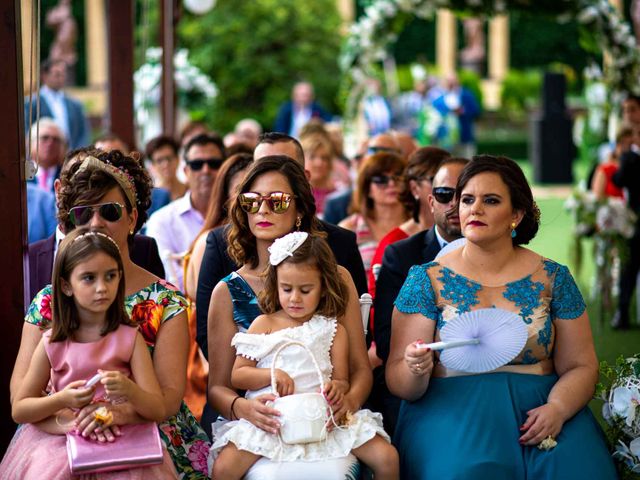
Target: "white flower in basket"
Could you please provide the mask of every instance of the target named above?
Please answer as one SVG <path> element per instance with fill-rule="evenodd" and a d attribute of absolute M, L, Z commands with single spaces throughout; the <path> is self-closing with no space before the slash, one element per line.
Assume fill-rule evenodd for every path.
<path fill-rule="evenodd" d="M 330 408 L 323 394 L 319 393 L 300 393 L 276 398 L 273 403 L 273 407 L 281 413 L 279 420 L 281 425 L 280 430 L 280 437 L 285 444 L 300 444 L 318 442 L 326 439 L 327 429 L 327 423 L 330 417 Z M 300 342 L 291 341 L 282 345 L 276 350 L 271 367 L 271 379 L 272 393 L 278 396 L 275 376 L 276 362 L 281 351 L 285 348 L 293 346 L 298 346 L 306 350 L 314 364 L 317 372 L 320 388 L 322 388 L 324 383 L 321 370 L 313 354 L 306 345 Z"/>

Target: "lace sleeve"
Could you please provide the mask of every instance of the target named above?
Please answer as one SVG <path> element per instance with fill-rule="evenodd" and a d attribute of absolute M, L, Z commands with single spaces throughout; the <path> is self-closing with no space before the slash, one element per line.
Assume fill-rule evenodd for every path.
<path fill-rule="evenodd" d="M 232 339 L 231 344 L 236 350 L 236 354 L 254 361 L 258 361 L 268 354 L 273 348 L 273 337 L 268 334 L 260 334 L 236 333 Z"/>
<path fill-rule="evenodd" d="M 416 265 L 411 268 L 406 279 L 394 304 L 400 312 L 409 314 L 416 313 L 420 313 L 430 319 L 437 320 L 439 312 L 436 306 L 435 297 L 428 271 L 430 264 L 425 265 Z"/>
<path fill-rule="evenodd" d="M 586 307 L 582 296 L 571 274 L 566 266 L 557 264 L 557 268 L 553 280 L 552 299 L 550 308 L 552 319 L 574 319 L 580 316 L 584 312 Z"/>

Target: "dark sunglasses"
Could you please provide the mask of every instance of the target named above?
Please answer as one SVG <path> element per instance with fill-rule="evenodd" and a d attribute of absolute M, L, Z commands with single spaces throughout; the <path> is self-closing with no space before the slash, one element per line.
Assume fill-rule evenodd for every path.
<path fill-rule="evenodd" d="M 432 194 L 437 202 L 444 204 L 451 202 L 455 195 L 455 188 L 449 187 L 436 187 L 432 189 Z"/>
<path fill-rule="evenodd" d="M 187 166 L 194 171 L 200 171 L 206 163 L 211 170 L 218 170 L 221 166 L 224 161 L 224 158 L 214 157 L 209 158 L 198 158 L 186 161 Z"/>
<path fill-rule="evenodd" d="M 392 179 L 397 185 L 402 179 L 402 175 L 375 175 L 371 177 L 371 183 L 381 186 L 387 186 Z"/>
<path fill-rule="evenodd" d="M 110 202 L 101 204 L 84 206 L 77 206 L 70 209 L 69 216 L 71 223 L 76 226 L 81 226 L 87 224 L 92 218 L 96 210 L 103 219 L 109 222 L 116 222 L 122 217 L 123 205 L 116 202 Z"/>
<path fill-rule="evenodd" d="M 277 214 L 282 214 L 287 211 L 291 203 L 292 198 L 296 198 L 292 194 L 276 191 L 263 196 L 255 192 L 248 192 L 239 194 L 238 199 L 241 207 L 246 213 L 254 214 L 259 211 L 263 201 L 266 201 L 271 211 Z"/>

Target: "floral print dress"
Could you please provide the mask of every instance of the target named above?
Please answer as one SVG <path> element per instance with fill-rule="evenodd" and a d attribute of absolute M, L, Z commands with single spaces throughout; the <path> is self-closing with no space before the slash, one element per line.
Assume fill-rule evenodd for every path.
<path fill-rule="evenodd" d="M 181 480 L 194 480 L 207 479 L 207 457 L 209 450 L 209 441 L 206 434 L 184 402 L 183 401 L 177 414 L 159 424 L 160 435 L 166 446 Z M 160 280 L 127 297 L 125 301 L 126 309 L 139 330 L 148 346 L 150 352 L 153 357 L 157 334 L 162 324 L 187 309 L 187 299 L 169 283 Z M 50 328 L 52 315 L 51 310 L 52 289 L 50 285 L 39 292 L 33 300 L 25 317 L 25 322 L 38 326 L 42 332 Z"/>

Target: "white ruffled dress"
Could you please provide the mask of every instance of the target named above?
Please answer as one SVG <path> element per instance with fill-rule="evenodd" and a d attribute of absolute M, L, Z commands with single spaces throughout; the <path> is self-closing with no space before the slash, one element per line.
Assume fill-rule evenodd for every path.
<path fill-rule="evenodd" d="M 352 415 L 349 425 L 331 430 L 325 440 L 313 443 L 289 445 L 282 442 L 279 436 L 266 432 L 243 419 L 235 421 L 214 424 L 213 432 L 214 440 L 211 450 L 212 459 L 216 458 L 220 450 L 229 442 L 234 443 L 238 449 L 248 451 L 275 461 L 291 462 L 296 461 L 310 462 L 345 457 L 354 449 L 359 447 L 378 434 L 390 441 L 382 425 L 382 416 L 369 410 L 361 410 Z M 313 353 L 321 370 L 324 382 L 330 380 L 332 371 L 330 360 L 330 351 L 336 331 L 337 319 L 316 315 L 300 326 L 281 330 L 268 334 L 256 334 L 238 333 L 233 337 L 232 344 L 236 349 L 237 354 L 256 361 L 259 368 L 271 368 L 275 351 L 282 345 L 291 341 L 297 341 L 306 345 Z M 295 382 L 295 393 L 318 392 L 322 386 L 318 384 L 318 374 L 312 361 L 305 350 L 297 346 L 291 346 L 282 350 L 277 360 L 277 367 L 288 373 Z M 265 393 L 271 393 L 271 386 L 255 391 L 247 391 L 246 398 L 252 398 Z"/>

